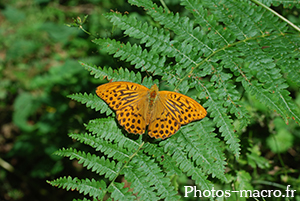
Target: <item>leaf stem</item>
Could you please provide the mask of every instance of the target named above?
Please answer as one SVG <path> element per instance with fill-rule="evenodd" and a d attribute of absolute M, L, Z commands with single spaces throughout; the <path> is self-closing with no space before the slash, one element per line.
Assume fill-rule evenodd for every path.
<path fill-rule="evenodd" d="M 300 28 L 291 22 L 287 19 L 282 16 L 275 11 L 265 5 L 261 2 L 256 0 L 251 0 L 251 1 L 260 6 L 261 6 L 272 13 L 278 17 L 282 20 L 289 24 L 291 26 L 299 32 L 300 32 Z"/>
<path fill-rule="evenodd" d="M 168 13 L 170 13 L 170 11 L 167 6 L 163 0 L 160 0 L 160 1 L 162 5 L 165 9 L 167 12 Z"/>

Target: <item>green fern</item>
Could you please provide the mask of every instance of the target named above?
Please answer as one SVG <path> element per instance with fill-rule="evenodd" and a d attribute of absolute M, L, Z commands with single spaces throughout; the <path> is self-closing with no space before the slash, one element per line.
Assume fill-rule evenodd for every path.
<path fill-rule="evenodd" d="M 181 4 L 186 10 L 187 16 L 171 13 L 151 1 L 129 0 L 131 4 L 142 7 L 155 22 L 142 22 L 131 15 L 123 15 L 117 11 L 104 14 L 113 24 L 123 30 L 126 35 L 139 40 L 140 44 L 124 43 L 115 40 L 99 38 L 93 41 L 109 54 L 131 64 L 138 70 L 150 72 L 153 76 L 143 77 L 141 73 L 122 68 L 100 67 L 80 62 L 96 78 L 104 78 L 115 81 L 129 81 L 142 84 L 149 88 L 154 83 L 158 84 L 158 80 L 152 81 L 155 74 L 168 85 L 185 94 L 190 93 L 191 97 L 201 102 L 208 112 L 208 117 L 200 121 L 191 123 L 181 128 L 176 135 L 163 141 L 153 140 L 141 135 L 138 140 L 133 134 L 128 134 L 118 125 L 113 117 L 91 120 L 86 126 L 89 132 L 85 134 L 70 134 L 70 137 L 94 148 L 100 156 L 71 149 L 60 149 L 56 154 L 76 159 L 85 167 L 107 179 L 99 181 L 66 177 L 51 181 L 49 183 L 68 190 L 74 189 L 95 199 L 102 200 L 107 195 L 116 200 L 131 200 L 139 198 L 141 200 L 180 200 L 175 177 L 184 175 L 188 176 L 203 190 L 211 190 L 214 185 L 209 176 L 221 182 L 233 182 L 232 178 L 225 176 L 225 149 L 235 155 L 235 159 L 239 159 L 241 146 L 239 136 L 254 118 L 247 106 L 247 98 L 242 91 L 253 96 L 272 111 L 276 111 L 287 123 L 291 119 L 300 122 L 300 113 L 288 90 L 288 81 L 300 87 L 299 57 L 300 53 L 299 48 L 300 39 L 299 34 L 295 33 L 286 22 L 281 20 L 276 13 L 267 7 L 272 3 L 278 6 L 280 1 L 261 1 L 268 6 L 253 0 L 256 5 L 248 1 L 218 0 L 182 0 Z M 107 115 L 114 114 L 106 104 L 94 94 L 74 94 L 69 97 Z M 236 186 L 244 187 L 249 180 L 249 175 L 244 172 L 237 172 L 235 177 L 241 181 Z M 131 192 L 119 180 L 120 176 L 130 183 Z M 289 7 L 299 6 L 290 2 Z M 221 139 L 216 136 L 220 133 Z M 253 188 L 249 184 L 248 189 Z"/>

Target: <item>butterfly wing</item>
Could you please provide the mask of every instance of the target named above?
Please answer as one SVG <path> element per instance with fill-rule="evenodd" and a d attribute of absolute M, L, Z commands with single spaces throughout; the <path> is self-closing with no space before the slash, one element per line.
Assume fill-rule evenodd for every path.
<path fill-rule="evenodd" d="M 99 86 L 96 91 L 97 95 L 109 105 L 112 109 L 116 111 L 116 116 L 120 125 L 123 126 L 126 131 L 130 133 L 141 134 L 145 132 L 147 118 L 148 106 L 148 93 L 149 89 L 147 87 L 137 84 L 129 82 L 113 82 L 105 84 Z"/>
<path fill-rule="evenodd" d="M 164 139 L 176 133 L 182 125 L 189 123 L 193 121 L 199 120 L 205 117 L 207 113 L 205 109 L 197 102 L 191 98 L 182 94 L 174 92 L 166 91 L 160 91 L 154 104 L 150 116 L 150 121 L 148 133 L 151 137 L 160 138 Z"/>

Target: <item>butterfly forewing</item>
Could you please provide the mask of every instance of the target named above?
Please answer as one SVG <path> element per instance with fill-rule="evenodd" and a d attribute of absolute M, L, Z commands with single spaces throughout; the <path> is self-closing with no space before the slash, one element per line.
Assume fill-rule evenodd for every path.
<path fill-rule="evenodd" d="M 109 83 L 101 85 L 97 88 L 96 92 L 99 97 L 103 100 L 114 110 L 119 110 L 123 109 L 123 108 L 133 104 L 138 101 L 143 97 L 147 95 L 147 93 L 149 90 L 148 88 L 138 84 L 127 82 L 111 82 L 113 83 Z"/>
<path fill-rule="evenodd" d="M 179 93 L 166 91 L 159 91 L 159 96 L 164 106 L 177 121 L 182 125 L 186 124 L 193 121 L 199 120 L 205 117 L 207 113 L 205 109 L 197 102 L 193 99 L 189 97 Z"/>
<path fill-rule="evenodd" d="M 130 133 L 141 134 L 145 133 L 146 124 L 146 120 L 148 108 L 148 93 L 149 89 L 148 88 L 138 84 L 127 82 L 112 82 L 114 83 L 109 83 L 99 86 L 96 91 L 97 95 L 107 103 L 110 107 L 116 111 L 116 116 L 120 125 L 123 126 L 126 131 Z"/>

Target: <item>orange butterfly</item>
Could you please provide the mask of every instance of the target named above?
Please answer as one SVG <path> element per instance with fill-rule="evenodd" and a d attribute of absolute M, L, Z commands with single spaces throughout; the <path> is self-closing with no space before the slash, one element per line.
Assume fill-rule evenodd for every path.
<path fill-rule="evenodd" d="M 112 109 L 116 111 L 116 116 L 120 125 L 124 127 L 127 132 L 137 134 L 141 134 L 145 133 L 146 127 L 148 124 L 148 134 L 152 137 L 165 139 L 176 133 L 182 125 L 186 124 L 193 121 L 199 120 L 205 117 L 207 113 L 205 109 L 196 101 L 189 97 L 179 93 L 167 91 L 158 91 L 157 85 L 155 84 L 149 89 L 146 87 L 135 83 L 127 82 L 112 82 L 98 86 L 96 91 L 97 95 L 107 103 Z"/>

